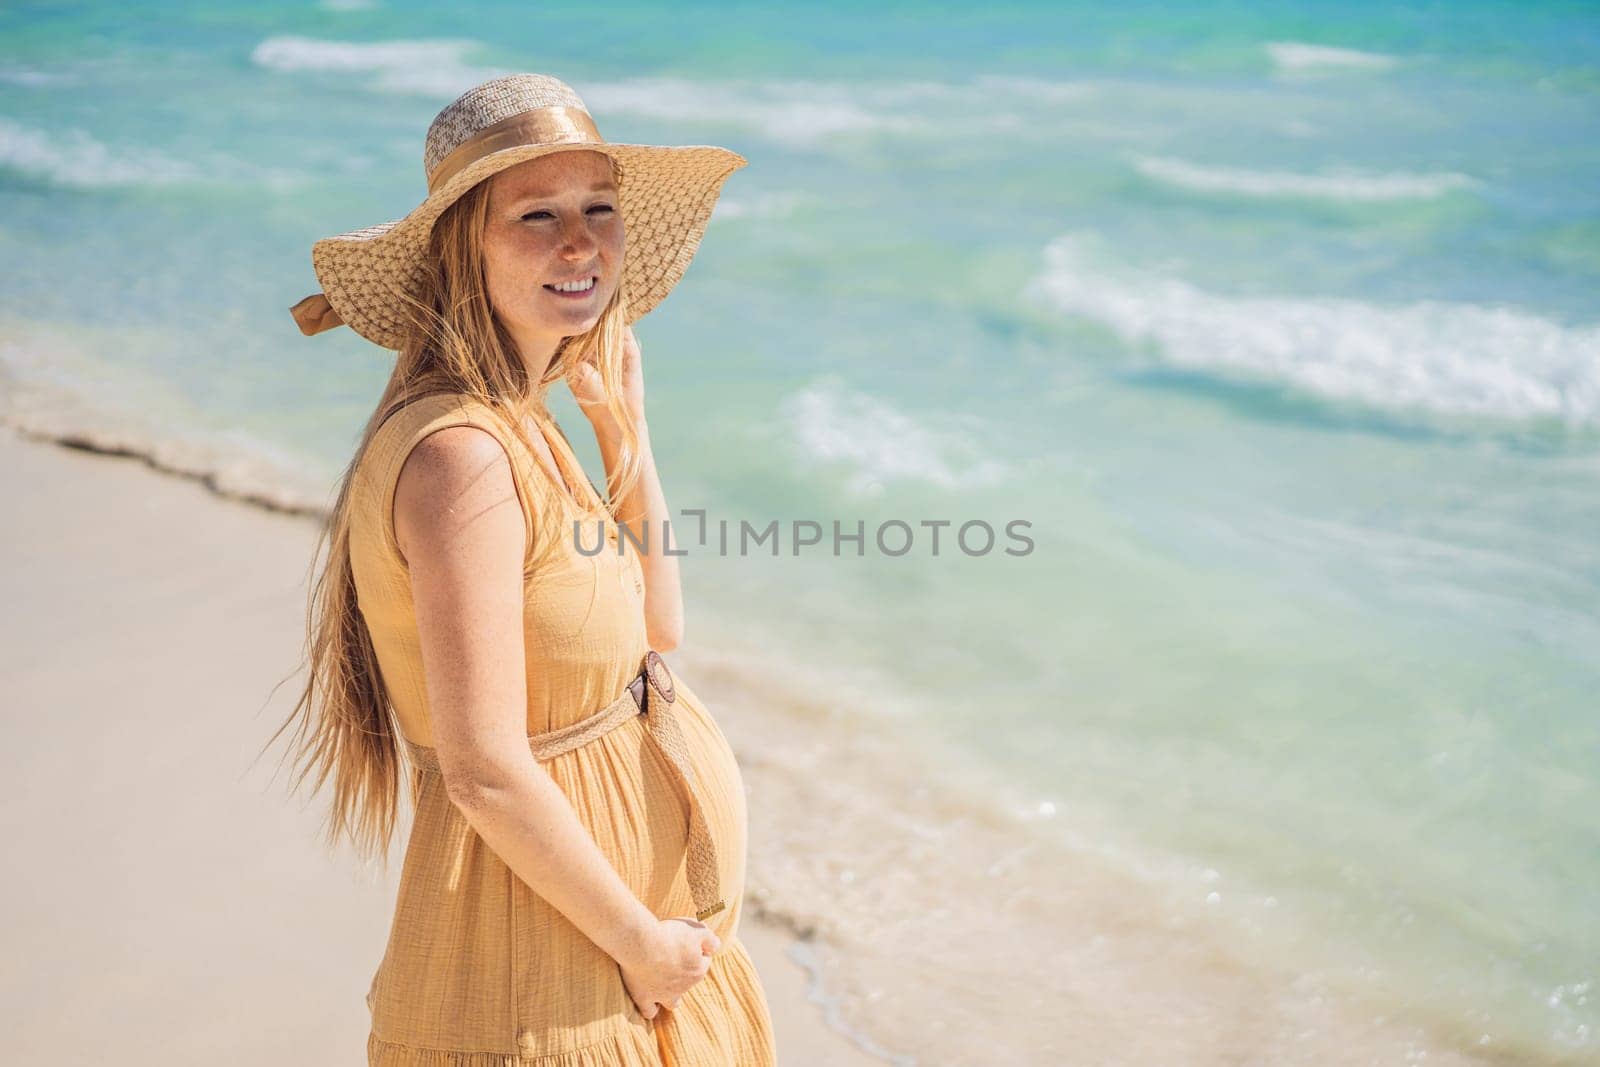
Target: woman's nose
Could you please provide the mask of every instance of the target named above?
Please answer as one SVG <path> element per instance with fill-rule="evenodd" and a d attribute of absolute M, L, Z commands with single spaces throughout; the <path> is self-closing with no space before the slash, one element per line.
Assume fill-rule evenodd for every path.
<path fill-rule="evenodd" d="M 566 255 L 591 256 L 598 243 L 589 229 L 586 220 L 569 221 L 563 224 L 561 236 L 561 252 Z"/>

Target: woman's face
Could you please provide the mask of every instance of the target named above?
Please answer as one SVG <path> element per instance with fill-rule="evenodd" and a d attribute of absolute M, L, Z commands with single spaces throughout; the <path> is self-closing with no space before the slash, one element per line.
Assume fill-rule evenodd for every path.
<path fill-rule="evenodd" d="M 492 307 L 530 360 L 552 355 L 560 339 L 592 329 L 617 288 L 625 251 L 625 235 L 618 194 L 608 157 L 595 151 L 567 150 L 532 159 L 501 171 L 490 180 L 488 217 L 483 236 L 485 268 Z M 585 292 L 558 292 L 555 286 L 574 282 L 590 286 Z"/>

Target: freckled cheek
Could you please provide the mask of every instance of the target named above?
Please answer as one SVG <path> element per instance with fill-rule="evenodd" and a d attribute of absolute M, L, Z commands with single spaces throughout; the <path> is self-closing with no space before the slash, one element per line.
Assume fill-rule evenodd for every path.
<path fill-rule="evenodd" d="M 504 304 L 506 300 L 517 288 L 517 267 L 513 258 L 502 251 L 487 260 L 487 282 L 491 299 L 497 304 Z"/>
<path fill-rule="evenodd" d="M 543 274 L 549 251 L 539 242 L 522 240 L 502 243 L 488 258 L 491 281 L 491 290 L 508 291 L 524 291 L 538 283 Z"/>

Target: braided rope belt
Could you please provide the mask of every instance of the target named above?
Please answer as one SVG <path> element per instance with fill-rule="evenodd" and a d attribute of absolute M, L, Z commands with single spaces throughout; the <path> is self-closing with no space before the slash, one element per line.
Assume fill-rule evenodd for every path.
<path fill-rule="evenodd" d="M 530 749 L 537 760 L 543 762 L 589 743 L 636 716 L 644 716 L 647 733 L 676 771 L 688 804 L 687 875 L 698 919 L 703 920 L 727 907 L 721 895 L 716 848 L 698 796 L 693 768 L 676 714 L 675 693 L 671 675 L 662 657 L 655 650 L 648 651 L 640 671 L 615 700 L 593 715 L 562 728 L 528 737 Z M 440 772 L 436 749 L 403 739 L 413 763 L 423 771 Z"/>

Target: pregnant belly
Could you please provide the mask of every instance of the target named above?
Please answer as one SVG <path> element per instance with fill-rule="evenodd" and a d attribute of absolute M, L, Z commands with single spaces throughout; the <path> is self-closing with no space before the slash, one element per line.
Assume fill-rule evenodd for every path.
<path fill-rule="evenodd" d="M 602 850 L 637 897 L 658 917 L 692 916 L 695 910 L 686 875 L 687 811 L 673 766 L 650 738 L 638 716 L 587 745 L 544 764 Z M 736 933 L 744 893 L 748 821 L 743 781 L 733 751 L 708 709 L 678 677 L 673 712 L 679 722 L 717 854 L 721 891 L 728 907 L 705 921 L 725 941 Z M 531 899 L 524 914 L 531 920 L 523 933 L 537 939 L 544 925 L 567 921 L 541 900 Z"/>
<path fill-rule="evenodd" d="M 724 939 L 735 931 L 745 885 L 748 844 L 748 811 L 743 779 L 732 748 L 711 713 L 687 684 L 677 677 L 675 700 L 681 725 L 695 765 L 699 791 L 717 847 L 723 899 L 727 901 L 727 910 L 709 918 L 706 923 Z"/>

